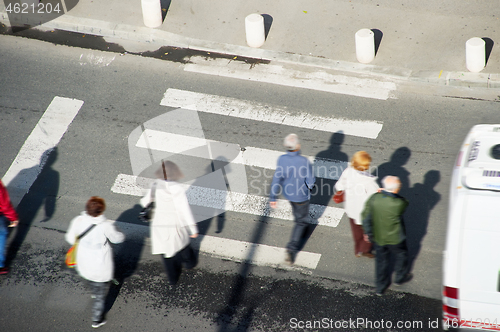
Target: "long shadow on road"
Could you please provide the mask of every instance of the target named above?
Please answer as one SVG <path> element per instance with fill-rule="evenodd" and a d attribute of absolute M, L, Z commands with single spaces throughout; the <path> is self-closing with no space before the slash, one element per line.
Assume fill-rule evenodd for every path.
<path fill-rule="evenodd" d="M 243 262 L 238 274 L 235 277 L 231 289 L 231 293 L 224 308 L 219 313 L 216 319 L 220 327 L 219 332 L 240 331 L 246 331 L 249 327 L 253 317 L 254 309 L 253 305 L 247 308 L 241 320 L 237 323 L 233 322 L 234 318 L 236 315 L 247 290 L 247 279 L 251 270 L 251 262 L 255 254 L 256 246 L 252 246 L 245 262 Z M 263 236 L 267 225 L 268 217 L 262 215 L 253 233 L 250 242 L 255 244 L 259 243 Z"/>
<path fill-rule="evenodd" d="M 22 246 L 39 211 L 43 206 L 44 210 L 44 218 L 38 222 L 46 222 L 54 215 L 56 208 L 56 202 L 59 190 L 60 180 L 60 174 L 52 166 L 57 159 L 58 151 L 57 146 L 56 148 L 45 151 L 40 162 L 42 169 L 40 173 L 25 195 L 16 209 L 18 213 L 20 222 L 11 241 L 7 252 L 6 263 L 8 267 L 15 259 L 21 246 Z M 10 190 L 11 185 L 15 187 L 19 184 L 23 188 L 26 180 L 30 178 L 39 166 L 25 169 L 20 172 L 16 176 L 11 182 L 7 189 Z"/>
<path fill-rule="evenodd" d="M 115 262 L 114 282 L 111 283 L 105 302 L 105 313 L 111 310 L 112 307 L 119 295 L 122 287 L 126 279 L 133 275 L 137 269 L 144 246 L 145 241 L 145 237 L 139 235 L 132 238 L 127 237 L 123 243 L 115 246 L 114 256 Z M 117 218 L 118 221 L 133 224 L 137 224 L 139 211 L 143 208 L 137 203 L 133 208 L 125 211 Z M 142 223 L 146 226 L 149 225 Z"/>

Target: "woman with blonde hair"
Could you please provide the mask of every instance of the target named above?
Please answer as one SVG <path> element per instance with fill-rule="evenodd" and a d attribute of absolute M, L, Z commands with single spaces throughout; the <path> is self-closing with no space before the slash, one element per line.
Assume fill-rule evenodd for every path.
<path fill-rule="evenodd" d="M 372 248 L 372 244 L 364 240 L 363 235 L 364 235 L 361 216 L 365 203 L 370 196 L 378 191 L 379 187 L 376 181 L 378 178 L 370 174 L 369 169 L 372 158 L 366 151 L 357 151 L 354 155 L 348 168 L 344 170 L 335 186 L 336 191 L 344 191 L 344 209 L 350 221 L 351 228 L 354 241 L 354 252 L 357 257 L 365 256 L 373 259 Z"/>

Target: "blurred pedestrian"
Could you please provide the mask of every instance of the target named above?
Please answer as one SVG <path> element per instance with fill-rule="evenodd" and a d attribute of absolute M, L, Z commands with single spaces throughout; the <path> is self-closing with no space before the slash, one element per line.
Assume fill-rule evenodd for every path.
<path fill-rule="evenodd" d="M 150 235 L 152 246 L 152 254 L 162 254 L 164 266 L 170 285 L 176 285 L 182 272 L 182 266 L 189 269 L 195 267 L 197 263 L 197 258 L 190 244 L 190 238 L 196 238 L 198 235 L 198 229 L 188 202 L 184 186 L 177 182 L 184 176 L 176 164 L 170 161 L 164 161 L 156 173 L 158 179 L 153 182 L 151 188 L 141 200 L 141 205 L 145 207 L 151 202 L 155 201 L 155 206 L 150 228 Z"/>
<path fill-rule="evenodd" d="M 0 179 L 0 275 L 6 274 L 9 272 L 9 268 L 6 265 L 6 252 L 8 231 L 8 227 L 16 227 L 18 224 L 18 216 L 11 202 L 7 190 Z"/>
<path fill-rule="evenodd" d="M 110 243 L 120 243 L 124 241 L 125 235 L 117 230 L 113 221 L 107 219 L 103 214 L 105 207 L 105 200 L 99 197 L 93 195 L 86 204 L 86 210 L 72 220 L 65 236 L 66 241 L 73 246 L 77 237 L 79 237 L 79 243 L 77 248 L 76 269 L 80 276 L 89 281 L 94 302 L 92 308 L 92 327 L 97 328 L 105 324 L 106 320 L 104 316 L 104 311 L 105 299 L 109 285 L 109 281 L 113 279 L 114 271 L 113 251 Z"/>
<path fill-rule="evenodd" d="M 377 295 L 381 295 L 391 285 L 391 273 L 390 269 L 391 255 L 395 255 L 395 264 L 394 269 L 396 274 L 395 281 L 395 285 L 400 285 L 412 279 L 412 275 L 409 271 L 408 256 L 408 251 L 406 243 L 406 236 L 403 218 L 403 214 L 409 203 L 407 200 L 398 194 L 401 187 L 401 183 L 398 177 L 392 176 L 387 176 L 382 179 L 383 189 L 381 192 L 373 194 L 367 201 L 362 214 L 366 241 L 374 242 L 376 251 L 376 291 Z"/>
<path fill-rule="evenodd" d="M 371 175 L 369 170 L 372 159 L 370 155 L 364 151 L 357 151 L 354 155 L 349 166 L 343 172 L 335 185 L 336 191 L 344 191 L 344 209 L 349 219 L 354 243 L 354 252 L 357 257 L 365 256 L 363 257 L 373 258 L 372 247 L 371 243 L 365 241 L 362 223 L 361 213 L 364 207 L 366 201 L 372 194 L 376 193 L 379 188 L 376 177 Z"/>
<path fill-rule="evenodd" d="M 316 183 L 311 164 L 307 158 L 300 155 L 300 150 L 301 146 L 297 134 L 288 134 L 284 140 L 284 147 L 288 152 L 278 158 L 277 166 L 272 181 L 270 193 L 270 208 L 277 208 L 276 198 L 281 192 L 287 200 L 291 203 L 295 224 L 289 243 L 287 245 L 287 250 L 285 258 L 285 262 L 290 265 L 294 263 L 296 255 L 299 249 L 303 235 L 308 226 L 308 220 L 311 191 Z"/>

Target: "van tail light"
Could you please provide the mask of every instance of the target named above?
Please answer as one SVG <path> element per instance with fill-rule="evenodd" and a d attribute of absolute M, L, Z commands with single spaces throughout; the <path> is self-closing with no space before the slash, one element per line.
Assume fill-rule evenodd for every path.
<path fill-rule="evenodd" d="M 459 314 L 458 302 L 459 296 L 459 292 L 458 288 L 448 287 L 445 286 L 443 289 L 443 320 L 446 325 L 446 323 L 450 324 L 450 321 L 460 321 Z"/>

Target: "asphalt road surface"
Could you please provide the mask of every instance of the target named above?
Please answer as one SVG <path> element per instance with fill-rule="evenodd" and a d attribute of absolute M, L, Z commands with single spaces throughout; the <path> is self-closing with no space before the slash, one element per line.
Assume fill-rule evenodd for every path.
<path fill-rule="evenodd" d="M 98 194 L 107 200 L 106 217 L 115 220 L 127 236 L 126 243 L 115 246 L 117 286 L 112 284 L 108 298 L 108 323 L 102 330 L 191 331 L 203 329 L 209 331 L 437 331 L 441 314 L 441 258 L 446 230 L 446 216 L 450 172 L 459 146 L 472 124 L 499 122 L 497 97 L 490 92 L 415 86 L 400 82 L 374 82 L 376 98 L 357 95 L 356 84 L 368 84 L 367 78 L 349 77 L 343 93 L 302 87 L 289 79 L 306 72 L 314 77 L 314 87 L 325 86 L 311 69 L 284 67 L 283 81 L 292 82 L 287 85 L 213 74 L 214 62 L 222 60 L 181 54 L 166 61 L 157 58 L 171 52 L 164 50 L 141 55 L 126 51 L 128 46 L 112 45 L 96 38 L 82 49 L 11 36 L 0 36 L 0 87 L 1 174 L 7 174 L 21 151 L 30 151 L 27 156 L 38 159 L 25 174 L 36 174 L 33 185 L 18 206 L 21 224 L 10 236 L 9 256 L 13 272 L 0 279 L 1 325 L 7 331 L 77 331 L 90 329 L 90 296 L 82 279 L 63 266 L 63 256 L 68 247 L 63 236 L 70 220 L 81 212 L 88 197 Z M 267 216 L 264 210 L 241 210 L 235 205 L 222 215 L 200 220 L 199 263 L 198 268 L 184 273 L 177 288 L 171 289 L 167 284 L 160 260 L 150 254 L 148 227 L 137 220 L 139 195 L 122 181 L 137 175 L 136 141 L 128 141 L 133 132 L 144 124 L 152 124 L 178 113 L 192 120 L 182 132 L 164 132 L 181 136 L 177 144 L 185 143 L 189 131 L 202 130 L 204 138 L 212 142 L 228 142 L 245 152 L 264 153 L 258 165 L 247 162 L 243 169 L 246 182 L 240 178 L 231 183 L 231 195 L 253 200 L 256 206 L 265 201 L 272 172 L 265 163 L 275 153 L 282 152 L 281 142 L 286 133 L 295 132 L 302 138 L 302 153 L 339 165 L 348 161 L 354 152 L 364 149 L 370 153 L 379 175 L 391 173 L 404 179 L 403 192 L 413 204 L 406 216 L 411 231 L 414 280 L 398 288 L 393 287 L 381 298 L 373 293 L 374 261 L 353 256 L 349 225 L 340 208 L 330 201 L 335 176 L 319 178 L 318 183 L 324 190 L 312 198 L 328 222 L 312 225 L 302 251 L 303 264 L 291 269 L 281 264 L 281 253 L 287 242 L 293 223 L 284 215 L 280 217 Z M 24 146 L 37 127 L 53 129 L 52 122 L 39 122 L 59 97 L 84 102 L 62 132 L 56 147 L 38 155 Z M 310 128 L 293 120 L 304 112 L 320 120 L 339 119 L 344 127 L 351 120 L 356 124 L 349 131 L 339 132 Z M 233 72 L 274 70 L 273 64 L 256 64 L 247 59 L 223 59 Z M 193 178 L 206 172 L 210 163 L 191 157 L 179 158 Z M 180 91 L 212 103 L 174 107 L 171 100 Z M 259 249 L 272 263 L 264 265 L 262 257 L 235 254 L 240 245 Z M 240 110 L 239 117 L 214 113 L 227 105 Z M 271 121 L 277 111 L 290 121 L 282 125 Z M 74 38 L 91 40 L 90 36 L 65 36 L 67 44 Z M 209 253 L 208 242 L 220 247 L 221 251 Z M 245 118 L 244 108 L 261 111 Z M 210 197 L 203 197 L 196 204 L 206 204 Z M 233 164 L 232 175 L 242 170 Z"/>

